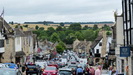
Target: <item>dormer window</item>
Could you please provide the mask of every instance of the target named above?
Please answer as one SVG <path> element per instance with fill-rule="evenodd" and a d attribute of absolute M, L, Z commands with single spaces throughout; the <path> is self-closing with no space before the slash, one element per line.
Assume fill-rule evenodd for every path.
<path fill-rule="evenodd" d="M 99 46 L 102 46 L 102 42 L 101 43 L 100 41 Z"/>

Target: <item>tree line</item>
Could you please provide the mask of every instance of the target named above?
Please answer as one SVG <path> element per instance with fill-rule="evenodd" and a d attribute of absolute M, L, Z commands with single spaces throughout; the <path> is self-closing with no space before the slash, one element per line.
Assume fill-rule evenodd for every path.
<path fill-rule="evenodd" d="M 36 28 L 36 30 L 32 32 L 35 34 L 37 34 L 37 38 L 41 41 L 48 39 L 46 40 L 50 41 L 54 43 L 57 42 L 58 42 L 58 44 L 56 48 L 59 48 L 57 49 L 59 53 L 63 51 L 65 48 L 66 50 L 65 45 L 66 44 L 72 44 L 76 39 L 81 40 L 87 39 L 85 40 L 89 41 L 93 41 L 97 38 L 99 31 L 99 30 L 103 29 L 109 31 L 108 33 L 110 36 L 110 27 L 106 25 L 105 24 L 102 28 L 98 28 L 98 25 L 94 25 L 93 27 L 88 27 L 87 25 L 83 27 L 79 24 L 81 23 L 74 23 L 72 24 L 68 27 L 66 27 L 61 25 L 59 26 L 55 29 L 53 27 L 49 27 L 47 30 L 43 30 L 45 29 L 41 27 L 40 29 L 39 26 L 34 27 Z"/>

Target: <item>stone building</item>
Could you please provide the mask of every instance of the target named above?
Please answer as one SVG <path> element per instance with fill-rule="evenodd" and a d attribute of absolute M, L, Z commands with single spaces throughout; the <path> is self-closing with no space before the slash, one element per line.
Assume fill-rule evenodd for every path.
<path fill-rule="evenodd" d="M 13 34 L 14 36 L 13 30 L 8 24 L 1 16 L 0 19 L 0 43 L 1 47 L 0 48 L 0 52 L 2 52 L 1 57 L 0 56 L 1 61 L 0 62 L 15 62 L 15 55 L 14 42 L 14 38 Z"/>
<path fill-rule="evenodd" d="M 95 40 L 90 47 L 91 47 L 91 54 L 93 57 L 93 61 L 95 62 L 93 62 L 95 66 L 96 63 L 100 63 L 101 64 L 106 56 L 107 55 L 108 55 L 110 43 L 111 43 L 112 37 L 111 36 L 107 36 L 106 33 L 106 31 L 100 31 L 98 36 Z"/>
<path fill-rule="evenodd" d="M 89 53 L 91 42 L 89 41 L 83 40 L 85 41 L 79 41 L 77 38 L 73 43 L 73 50 L 78 53 Z"/>

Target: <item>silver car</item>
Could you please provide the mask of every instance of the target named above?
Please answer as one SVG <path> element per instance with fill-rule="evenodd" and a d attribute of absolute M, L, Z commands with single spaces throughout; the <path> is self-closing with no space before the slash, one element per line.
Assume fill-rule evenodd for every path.
<path fill-rule="evenodd" d="M 0 75 L 21 75 L 23 74 L 19 71 L 21 70 L 16 69 L 6 68 L 1 68 L 0 71 Z"/>

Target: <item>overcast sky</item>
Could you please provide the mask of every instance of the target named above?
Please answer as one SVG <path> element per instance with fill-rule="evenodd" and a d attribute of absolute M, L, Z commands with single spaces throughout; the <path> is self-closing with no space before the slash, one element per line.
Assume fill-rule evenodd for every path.
<path fill-rule="evenodd" d="M 71 22 L 87 22 L 94 21 L 92 22 L 101 21 L 114 21 L 114 17 L 113 13 L 116 9 L 118 12 L 119 13 L 121 13 L 121 0 L 0 0 L 0 14 L 2 11 L 4 6 L 5 14 L 5 18 L 7 22 L 11 21 L 18 22 L 22 23 L 26 21 L 47 21 L 62 22 L 66 22 L 64 21 Z"/>

